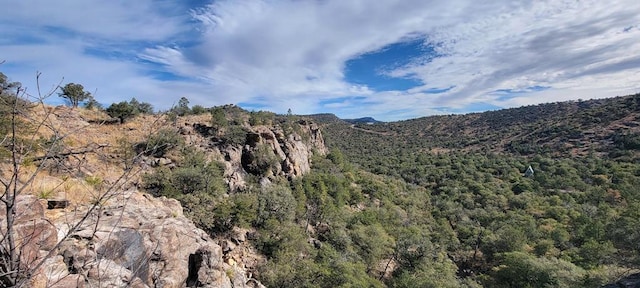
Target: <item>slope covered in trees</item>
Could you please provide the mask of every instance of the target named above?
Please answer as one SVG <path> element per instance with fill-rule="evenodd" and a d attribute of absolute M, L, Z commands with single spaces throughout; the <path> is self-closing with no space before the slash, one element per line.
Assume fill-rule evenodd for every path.
<path fill-rule="evenodd" d="M 586 155 L 590 153 L 609 156 L 613 158 L 621 157 L 625 160 L 635 159 L 640 148 L 640 94 L 628 96 L 597 100 L 550 103 L 474 114 L 434 116 L 395 122 L 356 126 L 363 129 L 380 132 L 389 136 L 371 140 L 370 134 L 354 132 L 346 123 L 337 121 L 324 122 L 328 117 L 312 117 L 318 121 L 329 124 L 326 127 L 328 139 L 335 139 L 334 144 L 341 149 L 355 151 L 366 151 L 376 147 L 383 150 L 394 149 L 435 152 L 456 150 L 507 153 L 515 155 L 527 155 L 544 154 L 562 157 L 573 155 Z"/>
<path fill-rule="evenodd" d="M 430 224 L 420 230 L 430 231 L 430 243 L 444 250 L 448 260 L 453 261 L 458 281 L 466 279 L 490 287 L 597 287 L 621 272 L 639 268 L 638 248 L 637 217 L 640 201 L 640 166 L 637 148 L 640 94 L 603 100 L 556 103 L 466 115 L 437 116 L 398 122 L 355 127 L 338 121 L 326 123 L 323 130 L 328 147 L 343 151 L 345 158 L 359 167 L 381 177 L 400 179 L 427 191 L 428 197 L 420 200 L 429 202 Z M 418 269 L 411 272 L 396 270 L 396 276 L 408 275 L 415 280 L 422 272 Z M 524 172 L 530 164 L 535 172 L 533 177 L 525 177 Z"/>

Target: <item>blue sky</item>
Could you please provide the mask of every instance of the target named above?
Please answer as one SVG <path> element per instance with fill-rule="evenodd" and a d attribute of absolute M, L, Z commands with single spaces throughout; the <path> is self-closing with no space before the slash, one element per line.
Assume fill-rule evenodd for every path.
<path fill-rule="evenodd" d="M 163 0 L 109 1 L 87 0 L 3 0 L 2 7 L 11 7 L 11 13 L 0 13 L 0 64 L 0 70 L 13 80 L 22 82 L 31 94 L 37 94 L 35 75 L 40 72 L 41 94 L 67 82 L 81 83 L 104 104 L 134 98 L 151 103 L 158 109 L 167 109 L 186 96 L 193 105 L 213 106 L 234 103 L 251 110 L 268 110 L 283 114 L 290 108 L 295 114 L 334 113 L 343 118 L 371 117 L 389 121 L 439 114 L 474 112 L 556 101 L 610 97 L 640 93 L 640 1 L 568 1 L 380 0 L 374 2 L 363 0 L 255 0 L 179 1 Z M 49 102 L 61 103 L 54 93 Z"/>

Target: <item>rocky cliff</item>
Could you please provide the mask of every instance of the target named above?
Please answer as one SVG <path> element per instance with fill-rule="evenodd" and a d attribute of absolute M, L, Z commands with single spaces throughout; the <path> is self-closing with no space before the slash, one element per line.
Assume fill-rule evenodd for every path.
<path fill-rule="evenodd" d="M 30 235 L 20 239 L 28 239 L 20 244 L 26 268 L 34 268 L 41 260 L 45 261 L 30 282 L 28 287 L 220 287 L 263 287 L 242 264 L 223 260 L 223 248 L 185 217 L 178 201 L 162 197 L 157 198 L 135 191 L 125 191 L 113 196 L 108 202 L 92 211 L 87 210 L 92 206 L 86 205 L 64 210 L 44 210 L 39 200 L 32 196 L 20 196 L 17 209 L 18 215 L 16 230 L 19 235 Z M 76 230 L 69 231 L 77 223 L 82 223 Z"/>
<path fill-rule="evenodd" d="M 312 122 L 305 120 L 300 120 L 290 124 L 296 127 L 287 131 L 280 125 L 250 125 L 245 122 L 242 126 L 244 134 L 240 143 L 229 143 L 225 138 L 220 136 L 218 129 L 193 119 L 187 119 L 179 125 L 181 134 L 185 137 L 187 146 L 198 147 L 206 152 L 216 160 L 221 161 L 225 167 L 225 180 L 229 187 L 230 191 L 238 191 L 246 188 L 245 178 L 249 175 L 255 175 L 266 181 L 277 177 L 294 178 L 301 176 L 310 171 L 312 154 L 325 155 L 327 151 L 319 126 Z"/>

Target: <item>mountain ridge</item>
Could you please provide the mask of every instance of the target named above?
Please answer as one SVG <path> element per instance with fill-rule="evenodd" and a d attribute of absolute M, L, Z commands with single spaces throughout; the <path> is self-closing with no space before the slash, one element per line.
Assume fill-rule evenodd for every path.
<path fill-rule="evenodd" d="M 637 150 L 640 137 L 640 94 L 595 100 L 558 102 L 476 113 L 453 115 L 438 115 L 393 122 L 378 123 L 369 125 L 355 124 L 355 128 L 376 132 L 380 135 L 387 135 L 386 141 L 391 145 L 417 151 L 445 151 L 460 150 L 487 151 L 520 155 L 531 155 L 539 153 L 581 156 L 591 153 L 615 157 L 625 156 L 633 158 L 638 156 Z M 348 142 L 372 143 L 385 146 L 383 141 L 371 141 L 367 137 L 354 132 L 354 128 L 339 122 L 328 123 L 311 115 L 310 117 L 323 124 L 329 138 L 333 138 L 340 149 L 348 149 Z M 341 144 L 339 139 L 346 139 Z"/>

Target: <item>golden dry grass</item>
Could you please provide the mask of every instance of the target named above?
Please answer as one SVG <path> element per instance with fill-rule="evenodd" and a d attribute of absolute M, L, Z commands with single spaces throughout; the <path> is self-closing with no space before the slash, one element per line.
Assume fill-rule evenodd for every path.
<path fill-rule="evenodd" d="M 165 116 L 149 115 L 142 115 L 134 118 L 123 124 L 106 125 L 99 123 L 110 118 L 104 112 L 79 108 L 74 109 L 62 106 L 55 107 L 44 105 L 38 105 L 31 110 L 31 114 L 25 120 L 30 123 L 29 127 L 18 127 L 26 131 L 34 134 L 33 139 L 51 139 L 55 134 L 62 138 L 64 151 L 80 151 L 93 149 L 92 152 L 70 156 L 68 161 L 81 168 L 83 176 L 73 175 L 63 172 L 46 169 L 39 171 L 32 182 L 28 186 L 25 193 L 34 195 L 40 198 L 69 200 L 73 205 L 89 203 L 96 200 L 104 191 L 106 186 L 116 182 L 125 172 L 124 157 L 124 150 L 129 149 L 136 143 L 140 142 L 161 128 L 169 125 Z M 21 183 L 25 183 L 35 172 L 37 163 L 23 163 L 19 177 Z M 0 163 L 0 172 L 5 179 L 11 172 L 10 166 L 5 163 Z M 133 173 L 133 180 L 140 176 Z M 96 185 L 96 179 L 100 180 L 101 185 Z M 45 152 L 40 151 L 40 156 Z"/>

